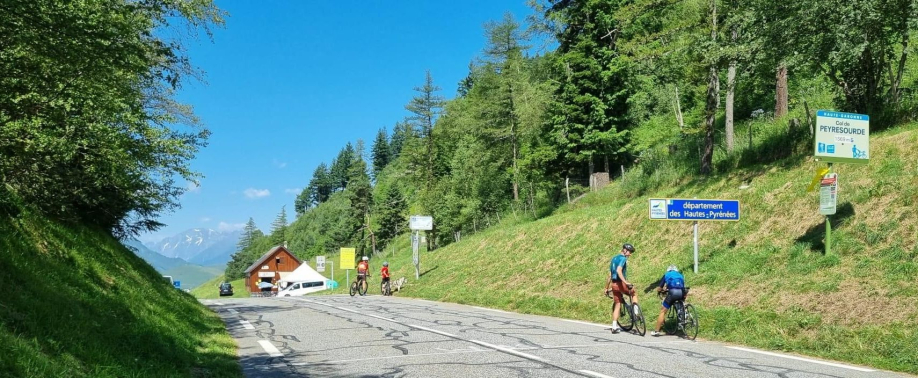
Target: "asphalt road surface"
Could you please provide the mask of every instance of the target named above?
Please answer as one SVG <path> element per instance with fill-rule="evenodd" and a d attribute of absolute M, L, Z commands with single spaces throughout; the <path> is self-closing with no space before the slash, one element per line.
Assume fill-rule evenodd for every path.
<path fill-rule="evenodd" d="M 395 297 L 369 296 L 311 296 L 295 298 L 265 298 L 210 300 L 202 301 L 220 314 L 239 346 L 239 357 L 246 377 L 613 377 L 892 377 L 904 375 L 848 364 L 704 341 L 692 342 L 673 336 L 651 337 L 648 332 L 646 337 L 624 333 L 614 334 L 604 325 L 541 316 L 525 315 L 469 306 Z"/>

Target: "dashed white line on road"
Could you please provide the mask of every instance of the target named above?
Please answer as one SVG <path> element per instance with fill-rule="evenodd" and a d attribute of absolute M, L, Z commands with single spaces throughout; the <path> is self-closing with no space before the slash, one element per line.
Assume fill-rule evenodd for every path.
<path fill-rule="evenodd" d="M 613 378 L 613 377 L 599 373 L 587 370 L 580 370 L 581 373 L 592 376 L 598 378 Z"/>
<path fill-rule="evenodd" d="M 228 312 L 231 314 L 238 314 L 238 311 L 237 311 L 233 309 L 227 309 L 227 313 Z"/>
<path fill-rule="evenodd" d="M 254 330 L 255 328 L 251 323 L 245 320 L 240 320 L 240 322 L 244 328 L 250 330 Z"/>
<path fill-rule="evenodd" d="M 266 340 L 259 340 L 258 342 L 269 356 L 274 357 L 282 357 L 283 355 L 270 341 Z"/>
<path fill-rule="evenodd" d="M 601 327 L 607 329 L 611 328 L 611 325 L 604 325 L 600 324 L 581 321 L 566 319 L 559 319 L 566 322 L 567 322 L 580 324 L 593 326 L 597 327 Z"/>
<path fill-rule="evenodd" d="M 728 346 L 727 348 L 731 349 L 760 354 L 802 361 L 819 364 L 865 372 L 874 372 L 875 370 L 858 367 L 836 363 L 805 358 L 775 353 L 740 347 Z"/>
<path fill-rule="evenodd" d="M 521 352 L 511 349 L 499 346 L 476 340 L 467 340 L 470 342 L 474 343 L 493 349 L 528 359 L 533 360 L 540 361 L 544 361 L 544 359 L 540 357 L 533 355 Z"/>

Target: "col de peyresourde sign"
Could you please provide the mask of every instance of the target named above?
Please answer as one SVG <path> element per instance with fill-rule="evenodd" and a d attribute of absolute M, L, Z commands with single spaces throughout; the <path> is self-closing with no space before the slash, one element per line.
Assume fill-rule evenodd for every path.
<path fill-rule="evenodd" d="M 817 114 L 815 137 L 814 156 L 823 161 L 830 162 L 853 163 L 867 164 L 869 160 L 869 115 L 819 110 Z"/>
<path fill-rule="evenodd" d="M 740 220 L 740 204 L 738 200 L 702 199 L 650 199 L 649 214 L 651 220 L 681 220 L 704 221 L 736 221 Z"/>

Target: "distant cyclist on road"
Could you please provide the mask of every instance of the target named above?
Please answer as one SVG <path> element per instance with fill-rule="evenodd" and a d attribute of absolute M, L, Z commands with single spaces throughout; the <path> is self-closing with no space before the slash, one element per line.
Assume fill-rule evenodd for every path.
<path fill-rule="evenodd" d="M 656 329 L 650 334 L 653 336 L 661 336 L 660 330 L 664 321 L 665 314 L 675 301 L 684 300 L 686 296 L 685 281 L 684 276 L 680 273 L 675 265 L 670 265 L 667 269 L 667 271 L 661 279 L 659 287 L 656 289 L 658 293 L 664 290 L 668 290 L 667 296 L 662 302 L 662 306 L 657 320 Z"/>
<path fill-rule="evenodd" d="M 358 281 L 363 280 L 365 281 L 369 270 L 369 262 L 368 264 L 369 259 L 367 256 L 363 256 L 361 260 L 357 265 Z"/>
<path fill-rule="evenodd" d="M 617 333 L 622 330 L 618 323 L 619 314 L 623 300 L 623 294 L 626 293 L 631 297 L 632 303 L 637 304 L 638 302 L 632 284 L 626 279 L 627 269 L 627 259 L 635 250 L 634 246 L 628 243 L 624 244 L 620 253 L 611 260 L 609 274 L 604 292 L 607 296 L 611 290 L 614 299 L 612 332 Z"/>
<path fill-rule="evenodd" d="M 385 285 L 390 279 L 390 277 L 388 265 L 389 265 L 387 261 L 384 261 L 382 265 L 381 272 L 382 284 Z"/>

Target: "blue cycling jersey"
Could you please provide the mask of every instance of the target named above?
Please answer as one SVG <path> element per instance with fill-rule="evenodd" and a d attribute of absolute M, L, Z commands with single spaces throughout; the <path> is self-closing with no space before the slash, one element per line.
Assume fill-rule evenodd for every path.
<path fill-rule="evenodd" d="M 673 289 L 676 288 L 680 289 L 685 287 L 685 281 L 684 277 L 680 272 L 676 271 L 668 271 L 661 280 L 660 288 L 665 284 L 667 288 Z"/>
<path fill-rule="evenodd" d="M 620 265 L 622 268 L 622 272 L 625 279 L 627 276 L 627 257 L 621 254 L 619 254 L 612 259 L 610 265 L 610 269 L 612 273 L 612 280 L 621 280 L 621 277 L 618 277 L 617 269 Z"/>

